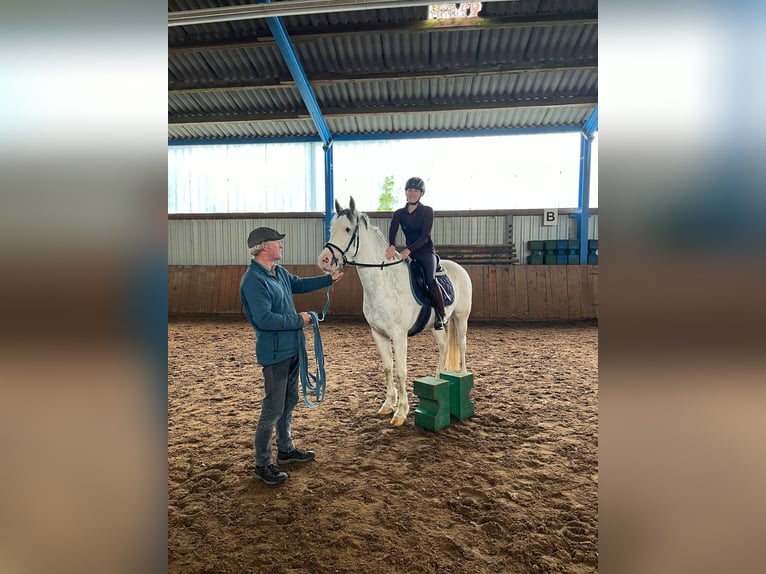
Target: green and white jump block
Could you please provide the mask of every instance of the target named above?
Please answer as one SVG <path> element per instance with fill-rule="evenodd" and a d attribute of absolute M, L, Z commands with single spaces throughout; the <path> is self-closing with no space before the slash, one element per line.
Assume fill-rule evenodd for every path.
<path fill-rule="evenodd" d="M 473 386 L 473 373 L 460 374 L 449 372 L 441 372 L 438 378 L 429 376 L 415 379 L 414 384 L 414 394 L 419 397 L 419 403 L 415 413 L 415 423 L 428 430 L 436 431 L 449 425 L 452 416 L 460 420 L 470 417 L 474 414 L 474 405 L 469 397 L 470 391 Z"/>

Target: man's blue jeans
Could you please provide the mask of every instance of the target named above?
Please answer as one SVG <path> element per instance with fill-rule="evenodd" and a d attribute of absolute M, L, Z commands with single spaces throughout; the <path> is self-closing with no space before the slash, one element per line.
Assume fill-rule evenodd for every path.
<path fill-rule="evenodd" d="M 280 452 L 291 452 L 295 447 L 292 441 L 291 432 L 292 414 L 299 400 L 298 384 L 299 366 L 299 360 L 297 355 L 279 363 L 263 367 L 265 393 L 255 434 L 255 461 L 257 466 L 267 466 L 273 463 L 272 452 L 272 440 L 273 430 L 276 424 L 277 447 Z"/>

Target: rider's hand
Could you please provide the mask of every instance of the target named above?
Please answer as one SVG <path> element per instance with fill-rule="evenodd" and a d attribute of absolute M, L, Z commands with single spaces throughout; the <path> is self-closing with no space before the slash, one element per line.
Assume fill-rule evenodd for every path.
<path fill-rule="evenodd" d="M 311 317 L 308 312 L 301 312 L 298 314 L 302 317 L 303 321 L 303 325 L 304 327 L 310 324 L 311 322 Z"/>
<path fill-rule="evenodd" d="M 394 245 L 389 245 L 385 252 L 385 257 L 388 261 L 389 260 L 393 259 L 396 253 L 396 249 Z"/>

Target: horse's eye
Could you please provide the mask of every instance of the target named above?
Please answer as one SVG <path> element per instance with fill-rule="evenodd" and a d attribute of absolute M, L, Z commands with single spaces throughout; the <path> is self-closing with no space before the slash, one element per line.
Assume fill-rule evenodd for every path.
<path fill-rule="evenodd" d="M 349 227 L 348 226 L 345 230 L 347 233 L 351 232 L 351 228 Z"/>

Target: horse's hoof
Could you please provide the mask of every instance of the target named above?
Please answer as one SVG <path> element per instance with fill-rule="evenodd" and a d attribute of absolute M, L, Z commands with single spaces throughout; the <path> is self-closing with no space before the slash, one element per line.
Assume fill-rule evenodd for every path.
<path fill-rule="evenodd" d="M 378 414 L 381 415 L 388 415 L 394 412 L 393 408 L 384 405 L 379 409 Z"/>
<path fill-rule="evenodd" d="M 398 427 L 403 425 L 405 421 L 405 418 L 401 416 L 394 416 L 391 422 L 392 425 Z"/>

